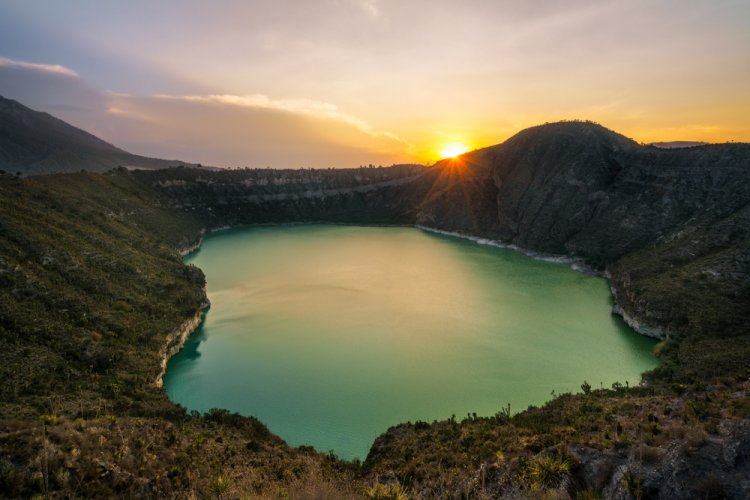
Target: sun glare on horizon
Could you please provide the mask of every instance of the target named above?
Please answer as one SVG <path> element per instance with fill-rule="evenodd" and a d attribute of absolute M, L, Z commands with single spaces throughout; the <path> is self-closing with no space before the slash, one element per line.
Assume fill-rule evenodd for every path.
<path fill-rule="evenodd" d="M 469 151 L 469 148 L 461 144 L 450 144 L 441 149 L 440 154 L 442 159 L 450 158 L 454 158 Z"/>

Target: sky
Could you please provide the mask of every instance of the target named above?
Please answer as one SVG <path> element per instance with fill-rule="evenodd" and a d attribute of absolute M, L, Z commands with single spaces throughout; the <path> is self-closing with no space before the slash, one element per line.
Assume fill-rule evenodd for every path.
<path fill-rule="evenodd" d="M 320 168 L 408 162 L 433 163 L 447 145 L 456 144 L 472 149 L 500 143 L 525 127 L 566 119 L 593 120 L 641 142 L 688 140 L 713 142 L 750 141 L 750 0 L 357 0 L 141 1 L 122 2 L 38 0 L 0 0 L 0 95 L 50 113 L 134 153 L 228 167 Z"/>

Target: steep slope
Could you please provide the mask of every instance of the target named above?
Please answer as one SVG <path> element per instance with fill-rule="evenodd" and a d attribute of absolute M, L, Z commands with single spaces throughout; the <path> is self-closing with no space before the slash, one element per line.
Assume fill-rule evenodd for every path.
<path fill-rule="evenodd" d="M 48 114 L 32 110 L 15 101 L 0 96 L 0 170 L 27 175 L 84 170 L 102 172 L 121 165 L 145 168 L 162 168 L 182 164 L 182 162 L 143 157 L 126 152 L 90 134 Z"/>

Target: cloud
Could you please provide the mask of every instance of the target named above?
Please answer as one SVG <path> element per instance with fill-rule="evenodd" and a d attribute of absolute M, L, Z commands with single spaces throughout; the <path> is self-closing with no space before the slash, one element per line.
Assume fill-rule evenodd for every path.
<path fill-rule="evenodd" d="M 0 57 L 0 67 L 20 68 L 30 70 L 39 71 L 78 78 L 79 76 L 75 71 L 66 67 L 59 65 L 40 64 L 14 60 L 9 58 Z"/>
<path fill-rule="evenodd" d="M 380 17 L 380 10 L 377 5 L 376 0 L 354 0 L 355 4 L 359 5 L 366 13 L 373 17 Z"/>
<path fill-rule="evenodd" d="M 344 167 L 370 163 L 387 164 L 408 160 L 410 145 L 391 134 L 375 131 L 365 122 L 343 113 L 334 105 L 311 100 L 275 100 L 261 94 L 242 96 L 222 95 L 194 96 L 168 96 L 164 95 L 140 97 L 112 94 L 108 112 L 114 117 L 130 120 L 139 124 L 119 131 L 123 146 L 150 155 L 165 156 L 166 152 L 183 159 L 227 166 L 241 166 L 289 168 L 310 167 Z"/>
<path fill-rule="evenodd" d="M 180 96 L 158 95 L 153 97 L 164 99 L 174 99 L 198 102 L 216 103 L 237 106 L 274 110 L 303 115 L 315 118 L 335 120 L 345 123 L 357 128 L 363 132 L 370 135 L 390 138 L 395 141 L 401 142 L 404 146 L 411 147 L 409 143 L 394 134 L 374 130 L 372 126 L 364 121 L 341 111 L 336 105 L 324 102 L 306 99 L 283 99 L 275 100 L 263 94 L 256 94 L 239 96 L 223 94 L 224 95 L 190 96 Z"/>
<path fill-rule="evenodd" d="M 72 70 L 59 65 L 39 64 L 0 57 L 0 95 L 18 101 L 31 108 L 49 112 L 94 133 L 95 123 L 90 119 L 93 113 L 100 112 L 106 109 L 106 97 L 103 92 L 89 85 Z"/>
<path fill-rule="evenodd" d="M 365 121 L 344 112 L 334 104 L 307 99 L 274 99 L 263 94 L 235 95 L 226 94 L 173 96 L 169 95 L 138 96 L 100 90 L 91 86 L 74 72 L 61 66 L 45 65 L 0 58 L 0 95 L 17 100 L 34 109 L 48 112 L 133 153 L 220 166 L 240 167 L 245 166 L 287 168 L 312 167 L 349 167 L 364 164 L 387 164 L 411 160 L 410 145 L 394 135 L 376 130 Z"/>

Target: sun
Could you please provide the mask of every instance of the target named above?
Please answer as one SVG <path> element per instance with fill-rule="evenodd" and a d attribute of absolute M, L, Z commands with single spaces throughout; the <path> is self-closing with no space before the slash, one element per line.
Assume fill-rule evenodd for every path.
<path fill-rule="evenodd" d="M 469 148 L 461 144 L 451 144 L 444 147 L 440 152 L 441 158 L 453 158 L 469 151 Z"/>

